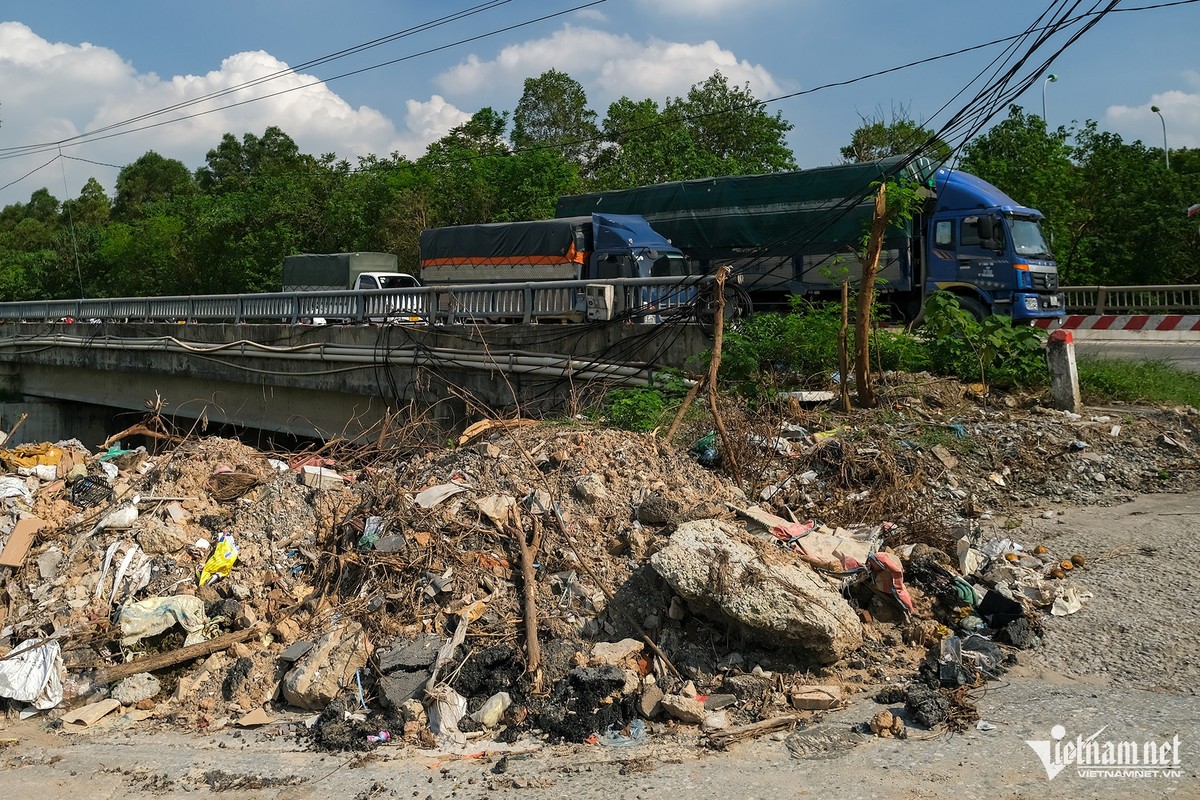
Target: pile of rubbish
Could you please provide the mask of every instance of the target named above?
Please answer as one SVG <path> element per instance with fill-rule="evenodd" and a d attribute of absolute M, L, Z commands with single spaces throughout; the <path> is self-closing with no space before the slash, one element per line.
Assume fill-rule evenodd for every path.
<path fill-rule="evenodd" d="M 1087 553 L 1056 553 L 1021 541 L 1020 518 L 1041 518 L 1080 484 L 1133 490 L 1181 488 L 1193 445 L 1189 410 L 1083 417 L 986 405 L 959 390 L 954 403 L 913 393 L 877 413 L 838 421 L 829 411 L 798 409 L 775 430 L 739 433 L 740 486 L 699 448 L 673 447 L 656 436 L 574 424 L 492 419 L 469 427 L 453 447 L 424 452 L 322 450 L 277 458 L 231 439 L 202 438 L 93 452 L 76 440 L 0 449 L 0 701 L 12 714 L 41 715 L 64 732 L 125 720 L 205 732 L 236 725 L 298 736 L 316 748 L 365 750 L 390 742 L 429 748 L 525 738 L 630 747 L 657 735 L 685 735 L 717 748 L 775 730 L 805 728 L 864 691 L 894 707 L 863 721 L 863 735 L 905 736 L 905 718 L 927 727 L 975 724 L 968 690 L 1000 675 L 1024 650 L 1039 646 L 1044 614 L 1074 614 L 1091 595 L 1077 578 L 1088 569 Z"/>

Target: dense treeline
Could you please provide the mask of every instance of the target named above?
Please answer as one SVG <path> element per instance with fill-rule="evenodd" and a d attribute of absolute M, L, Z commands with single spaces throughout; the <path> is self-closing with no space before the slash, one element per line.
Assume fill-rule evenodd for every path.
<path fill-rule="evenodd" d="M 599 122 L 581 86 L 566 74 L 552 70 L 528 81 L 513 113 L 485 108 L 432 144 L 415 161 L 395 154 L 348 161 L 302 153 L 287 133 L 275 127 L 239 138 L 227 132 L 196 171 L 151 150 L 121 170 L 111 191 L 91 180 L 76 198 L 60 201 L 44 188 L 0 211 L 0 300 L 134 295 L 278 291 L 284 255 L 297 252 L 387 251 L 398 254 L 403 269 L 415 270 L 419 230 L 436 226 L 549 217 L 560 194 L 728 174 L 749 174 L 797 168 L 784 138 L 792 126 L 777 113 L 769 114 L 746 87 L 731 86 L 719 73 L 666 103 L 621 98 Z M 1200 281 L 1199 217 L 1186 218 L 1185 208 L 1200 201 L 1200 150 L 1171 150 L 1169 171 L 1159 150 L 1125 142 L 1089 123 L 1080 129 L 1047 131 L 1041 119 L 1014 107 L 1008 118 L 964 148 L 961 166 L 998 185 L 1020 202 L 1047 212 L 1065 282 L 1114 284 Z M 866 120 L 843 153 L 847 159 L 872 158 L 917 147 L 930 133 L 909 120 Z"/>

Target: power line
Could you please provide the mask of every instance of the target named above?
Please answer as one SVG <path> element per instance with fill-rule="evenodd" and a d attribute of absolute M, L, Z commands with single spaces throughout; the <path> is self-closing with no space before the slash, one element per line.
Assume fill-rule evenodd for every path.
<path fill-rule="evenodd" d="M 491 0 L 485 3 L 442 17 L 330 54 L 229 87 L 89 131 L 55 142 L 47 142 L 8 148 L 0 148 L 0 153 L 64 144 L 188 107 L 246 89 L 311 67 L 318 66 L 423 32 L 507 4 L 513 0 Z"/>
<path fill-rule="evenodd" d="M 158 122 L 99 135 L 94 134 L 99 132 L 81 134 L 59 142 L 32 145 L 25 148 L 0 148 L 0 161 L 55 149 L 61 145 L 76 146 L 112 138 L 176 123 L 223 111 L 364 73 L 509 32 L 605 3 L 608 0 L 591 0 L 579 5 L 445 44 L 394 59 L 314 81 L 216 108 L 185 115 Z M 107 126 L 99 131 L 106 131 L 131 123 L 127 121 Z M 132 121 L 150 118 L 164 112 L 160 111 L 142 115 Z M 193 100 L 176 106 L 181 108 L 193 105 Z M 288 70 L 279 72 L 275 77 L 292 73 Z"/>

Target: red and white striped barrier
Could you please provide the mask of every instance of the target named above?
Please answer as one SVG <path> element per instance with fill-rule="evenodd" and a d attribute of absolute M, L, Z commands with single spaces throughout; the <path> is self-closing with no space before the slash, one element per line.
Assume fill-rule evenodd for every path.
<path fill-rule="evenodd" d="M 1057 319 L 1040 319 L 1035 321 L 1036 326 L 1052 330 L 1058 329 L 1074 331 L 1079 338 L 1146 339 L 1173 340 L 1200 338 L 1200 315 L 1167 314 L 1163 315 L 1126 314 L 1122 315 L 1070 315 Z"/>

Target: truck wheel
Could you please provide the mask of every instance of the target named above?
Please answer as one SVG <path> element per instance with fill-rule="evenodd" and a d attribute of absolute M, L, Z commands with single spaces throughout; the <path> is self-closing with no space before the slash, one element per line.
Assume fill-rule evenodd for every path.
<path fill-rule="evenodd" d="M 969 313 L 977 322 L 981 322 L 990 315 L 990 311 L 979 301 L 972 297 L 959 296 L 958 298 L 960 307 Z"/>

